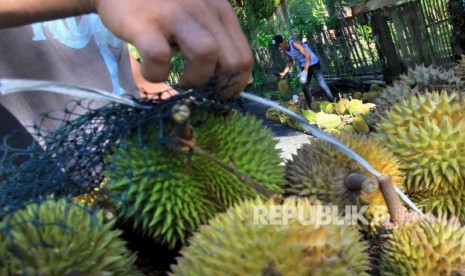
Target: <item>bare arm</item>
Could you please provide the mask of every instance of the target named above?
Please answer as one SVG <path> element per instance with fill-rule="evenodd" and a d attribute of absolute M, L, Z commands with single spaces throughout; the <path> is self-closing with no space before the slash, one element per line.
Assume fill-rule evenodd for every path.
<path fill-rule="evenodd" d="M 223 0 L 107 0 L 0 0 L 0 27 L 11 27 L 41 21 L 88 13 L 97 12 L 108 29 L 123 40 L 131 43 L 140 50 L 144 60 L 140 70 L 145 79 L 154 82 L 161 82 L 166 80 L 170 70 L 172 48 L 177 47 L 187 60 L 181 79 L 181 83 L 186 89 L 202 85 L 215 73 L 219 79 L 217 89 L 226 99 L 240 92 L 246 85 L 252 70 L 253 58 L 250 48 L 240 26 L 236 15 L 229 1 Z M 240 73 L 230 82 L 230 75 Z M 222 87 L 226 84 L 230 85 L 226 88 Z"/>
<path fill-rule="evenodd" d="M 49 20 L 71 16 L 95 12 L 94 4 L 94 0 L 43 0 L 39 1 L 35 0 L 0 0 L 0 28 L 10 27 L 24 25 L 36 22 Z"/>
<path fill-rule="evenodd" d="M 310 53 L 307 52 L 303 46 L 301 42 L 297 41 L 293 41 L 293 47 L 297 50 L 303 55 L 305 56 L 306 60 L 305 65 L 303 70 L 306 71 L 308 71 L 309 66 L 310 68 L 311 61 L 311 57 Z"/>
<path fill-rule="evenodd" d="M 292 67 L 293 63 L 293 59 L 290 56 L 286 55 L 287 64 L 283 72 L 279 73 L 282 79 L 285 75 L 289 72 Z"/>

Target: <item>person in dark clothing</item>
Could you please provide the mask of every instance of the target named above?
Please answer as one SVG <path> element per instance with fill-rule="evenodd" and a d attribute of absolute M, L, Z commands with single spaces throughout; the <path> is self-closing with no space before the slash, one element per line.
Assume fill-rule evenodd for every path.
<path fill-rule="evenodd" d="M 299 62 L 302 69 L 301 73 L 299 75 L 299 79 L 302 85 L 302 89 L 306 100 L 307 106 L 310 107 L 312 101 L 311 88 L 311 83 L 312 75 L 316 79 L 319 85 L 324 91 L 330 101 L 334 101 L 334 97 L 324 79 L 320 66 L 318 58 L 308 45 L 298 40 L 286 40 L 280 35 L 276 35 L 271 42 L 276 48 L 282 51 L 286 54 L 287 64 L 283 72 L 278 73 L 282 79 L 289 72 L 292 67 L 294 58 Z"/>

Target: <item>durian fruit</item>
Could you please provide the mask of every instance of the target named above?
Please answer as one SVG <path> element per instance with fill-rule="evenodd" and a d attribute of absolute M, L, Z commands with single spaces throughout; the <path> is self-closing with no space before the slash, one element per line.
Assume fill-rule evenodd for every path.
<path fill-rule="evenodd" d="M 428 198 L 437 198 L 458 197 L 465 187 L 464 177 L 465 173 L 465 156 L 463 152 L 465 148 L 465 96 L 454 92 L 449 95 L 446 91 L 429 93 L 404 100 L 401 105 L 394 107 L 378 125 L 376 137 L 384 142 L 401 161 L 401 169 L 406 173 L 405 184 L 406 192 L 415 202 L 421 202 Z M 450 213 L 450 207 L 438 209 L 434 207 L 431 211 L 438 213 L 444 212 L 454 215 L 454 213 Z M 461 201 L 460 205 L 455 206 L 456 211 L 463 208 L 465 202 Z M 450 202 L 459 202 L 457 198 Z M 463 215 L 459 218 L 465 220 Z"/>
<path fill-rule="evenodd" d="M 342 120 L 339 115 L 333 114 L 327 114 L 324 112 L 317 112 L 315 116 L 315 121 L 319 128 L 323 129 L 332 128 L 336 128 L 341 124 Z"/>
<path fill-rule="evenodd" d="M 358 92 L 355 92 L 353 96 L 355 99 L 361 100 L 363 99 L 363 95 L 360 91 L 356 91 Z"/>
<path fill-rule="evenodd" d="M 230 163 L 232 158 L 237 170 L 274 192 L 281 193 L 284 185 L 284 169 L 281 165 L 282 159 L 279 157 L 282 151 L 276 147 L 277 143 L 270 129 L 264 127 L 262 121 L 250 114 L 243 115 L 239 112 L 233 112 L 226 117 L 212 116 L 206 120 L 201 119 L 198 126 L 194 127 L 198 146 L 207 151 L 212 155 L 226 163 Z M 202 173 L 201 176 L 208 177 L 202 181 L 206 184 L 209 193 L 215 193 L 222 203 L 229 206 L 238 201 L 257 196 L 256 192 L 238 179 L 236 175 L 232 175 L 221 170 L 210 161 L 206 162 L 205 158 L 198 158 L 199 164 L 204 168 L 199 168 Z"/>
<path fill-rule="evenodd" d="M 323 109 L 324 113 L 328 114 L 332 114 L 336 111 L 334 110 L 337 110 L 337 104 L 333 103 L 331 103 L 327 105 L 326 106 L 324 110 Z"/>
<path fill-rule="evenodd" d="M 290 88 L 288 82 L 287 84 L 286 80 L 283 79 L 278 82 L 278 91 L 283 94 L 288 94 L 290 92 Z"/>
<path fill-rule="evenodd" d="M 311 107 L 310 107 L 312 111 L 316 111 L 317 112 L 321 110 L 321 102 L 317 101 L 313 101 L 311 104 Z"/>
<path fill-rule="evenodd" d="M 337 110 L 340 115 L 342 115 L 346 113 L 347 110 L 348 112 L 350 102 L 352 102 L 347 99 L 343 98 L 339 100 L 337 104 Z"/>
<path fill-rule="evenodd" d="M 353 115 L 354 116 L 359 114 L 356 114 L 359 107 L 363 104 L 361 100 L 354 99 L 350 101 L 349 104 L 348 108 L 349 114 Z"/>
<path fill-rule="evenodd" d="M 320 109 L 318 110 L 314 110 L 317 111 L 322 111 L 324 112 L 326 110 L 327 106 L 332 104 L 331 102 L 327 101 L 323 101 L 321 102 L 320 103 Z"/>
<path fill-rule="evenodd" d="M 347 156 L 334 146 L 323 140 L 315 139 L 309 144 L 305 144 L 292 156 L 292 160 L 286 160 L 286 178 L 285 195 L 316 198 L 326 204 L 338 205 L 342 212 L 347 204 L 360 206 L 369 205 L 366 215 L 373 228 L 382 220 L 389 215 L 383 197 L 380 191 L 370 194 L 362 192 L 356 193 L 348 190 L 344 183 L 346 178 L 352 173 L 358 173 L 371 177 L 370 173 L 357 162 Z M 383 143 L 370 136 L 343 131 L 335 138 L 362 157 L 380 173 L 390 175 L 394 185 L 401 189 L 404 176 L 398 160 Z"/>
<path fill-rule="evenodd" d="M 0 221 L 0 275 L 7 275 L 139 275 L 134 268 L 135 256 L 125 247 L 125 243 L 120 237 L 121 231 L 113 229 L 115 220 L 103 224 L 103 211 L 94 212 L 82 206 L 64 199 L 57 201 L 48 199 L 40 203 L 31 203 L 24 208 L 8 215 Z"/>
<path fill-rule="evenodd" d="M 409 220 L 398 225 L 393 228 L 388 235 L 388 241 L 383 244 L 379 262 L 379 275 L 462 275 L 465 271 L 465 229 L 457 219 L 446 219 L 443 217 L 438 218 L 428 215 L 426 217 Z"/>
<path fill-rule="evenodd" d="M 354 117 L 353 120 L 352 125 L 354 129 L 358 132 L 366 134 L 370 132 L 369 126 L 368 125 L 364 120 L 363 118 L 359 117 Z"/>
<path fill-rule="evenodd" d="M 202 226 L 190 241 L 189 245 L 181 250 L 182 255 L 172 267 L 171 275 L 326 275 L 344 275 L 348 273 L 356 275 L 366 275 L 370 268 L 366 242 L 361 241 L 361 236 L 352 225 L 320 224 L 312 222 L 312 216 L 316 219 L 321 212 L 322 205 L 318 202 L 312 203 L 307 200 L 298 200 L 294 198 L 288 198 L 280 206 L 273 201 L 251 200 L 242 203 L 217 216 L 206 225 Z M 287 216 L 282 210 L 293 210 L 297 213 L 295 217 Z"/>
<path fill-rule="evenodd" d="M 362 100 L 366 102 L 374 102 L 377 98 L 380 93 L 379 91 L 369 91 L 365 93 L 364 92 L 362 99 L 358 99 L 360 100 Z M 355 98 L 357 99 L 359 98 Z"/>
<path fill-rule="evenodd" d="M 374 120 L 377 124 L 383 115 L 393 107 L 401 104 L 402 100 L 416 95 L 423 94 L 429 91 L 438 90 L 446 90 L 449 94 L 463 86 L 463 80 L 451 69 L 449 70 L 439 67 L 432 66 L 426 67 L 422 65 L 414 68 L 415 69 L 409 68 L 408 73 L 403 75 L 392 85 L 383 90 L 374 103 L 378 106 L 376 107 Z"/>
<path fill-rule="evenodd" d="M 265 117 L 268 119 L 275 121 L 280 121 L 279 116 L 282 113 L 279 110 L 279 109 L 272 107 L 274 108 L 269 108 L 266 112 Z"/>
<path fill-rule="evenodd" d="M 333 136 L 336 136 L 340 134 L 341 132 L 340 130 L 333 128 L 330 128 L 326 129 L 323 131 Z"/>
<path fill-rule="evenodd" d="M 316 113 L 314 111 L 310 110 L 304 110 L 302 113 L 302 115 L 309 123 L 314 124 L 316 123 Z"/>
<path fill-rule="evenodd" d="M 417 85 L 421 91 L 425 91 L 425 89 L 431 90 L 446 89 L 450 91 L 454 89 L 458 89 L 461 82 L 460 77 L 456 76 L 454 70 L 450 69 L 448 70 L 444 68 L 433 66 L 433 65 L 426 67 L 423 65 L 418 65 L 413 69 L 409 67 L 407 74 L 400 75 L 400 81 L 412 87 Z"/>
<path fill-rule="evenodd" d="M 143 128 L 141 138 L 136 134 L 127 138 L 115 149 L 115 153 L 107 158 L 108 165 L 106 173 L 110 180 L 106 186 L 112 199 L 117 205 L 120 217 L 133 224 L 136 231 L 151 237 L 164 244 L 174 247 L 185 243 L 192 232 L 214 215 L 238 201 L 258 195 L 251 187 L 239 180 L 236 175 L 223 169 L 202 155 L 175 152 L 161 142 L 170 140 L 166 136 L 169 131 L 168 126 L 161 132 L 159 123 L 155 122 Z M 281 150 L 276 148 L 277 142 L 268 128 L 264 128 L 262 122 L 252 115 L 233 111 L 226 115 L 207 114 L 203 116 L 196 114 L 190 118 L 197 146 L 216 158 L 227 164 L 232 164 L 237 171 L 249 177 L 274 192 L 279 193 L 283 184 L 284 169 L 280 166 L 281 160 L 280 156 Z"/>

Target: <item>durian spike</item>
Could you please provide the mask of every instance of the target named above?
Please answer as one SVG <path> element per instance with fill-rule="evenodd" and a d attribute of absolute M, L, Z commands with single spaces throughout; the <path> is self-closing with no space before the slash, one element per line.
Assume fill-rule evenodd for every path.
<path fill-rule="evenodd" d="M 247 184 L 255 190 L 270 199 L 274 197 L 275 195 L 274 193 L 266 188 L 262 185 L 256 182 L 252 179 L 238 172 L 234 163 L 234 160 L 231 160 L 232 166 L 229 166 L 223 162 L 219 159 L 211 155 L 210 154 L 199 147 L 197 146 L 193 146 L 195 147 L 192 147 L 193 152 L 203 156 L 204 157 L 210 160 L 222 168 L 234 174 L 243 182 Z"/>
<path fill-rule="evenodd" d="M 289 116 L 298 122 L 305 132 L 310 133 L 316 137 L 322 139 L 335 146 L 342 152 L 352 159 L 359 163 L 362 166 L 371 173 L 378 178 L 381 177 L 381 173 L 380 173 L 375 169 L 365 160 L 355 152 L 351 150 L 334 137 L 330 135 L 325 133 L 318 128 L 309 124 L 305 118 L 285 108 L 280 105 L 268 100 L 254 95 L 246 92 L 241 92 L 240 97 L 262 104 L 269 107 L 274 107 L 283 113 Z M 396 192 L 407 205 L 419 214 L 424 215 L 421 211 L 401 190 L 394 186 Z"/>
<path fill-rule="evenodd" d="M 370 194 L 376 192 L 379 188 L 378 182 L 375 180 L 365 175 L 358 173 L 350 173 L 346 178 L 344 182 L 344 184 L 347 188 L 350 191 L 354 192 L 358 192 L 362 191 Z"/>
<path fill-rule="evenodd" d="M 405 215 L 407 214 L 407 210 L 402 204 L 399 197 L 396 192 L 393 185 L 391 175 L 382 175 L 378 177 L 379 187 L 383 196 L 389 211 L 391 219 L 395 224 L 405 219 Z"/>

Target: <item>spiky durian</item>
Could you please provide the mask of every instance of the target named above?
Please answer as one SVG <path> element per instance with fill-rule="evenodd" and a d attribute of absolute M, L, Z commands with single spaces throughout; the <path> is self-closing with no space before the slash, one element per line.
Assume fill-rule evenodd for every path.
<path fill-rule="evenodd" d="M 104 224 L 102 211 L 94 212 L 82 206 L 64 199 L 57 201 L 49 199 L 41 203 L 33 203 L 4 217 L 0 224 L 0 275 L 71 275 L 75 274 L 88 275 L 137 275 L 134 269 L 135 255 L 131 254 L 125 246 L 125 242 L 120 238 L 121 231 L 113 229 L 114 220 Z"/>
<path fill-rule="evenodd" d="M 427 67 L 420 65 L 422 66 L 417 66 L 413 69 L 409 68 L 408 73 L 402 76 L 390 86 L 383 90 L 374 103 L 377 105 L 374 118 L 377 124 L 383 115 L 393 107 L 401 103 L 403 99 L 435 90 L 446 90 L 447 92 L 451 92 L 463 85 L 463 81 L 461 81 L 460 77 L 456 76 L 453 70 L 447 70 L 443 68 L 432 66 Z"/>
<path fill-rule="evenodd" d="M 406 192 L 419 202 L 427 198 L 436 197 L 457 196 L 465 187 L 465 182 L 463 176 L 465 172 L 465 156 L 463 152 L 465 148 L 465 97 L 454 92 L 449 95 L 446 91 L 429 93 L 422 95 L 405 99 L 401 105 L 394 107 L 391 111 L 386 113 L 386 117 L 379 123 L 376 136 L 384 142 L 401 161 L 401 169 L 406 173 L 405 184 Z M 455 209 L 463 209 L 463 202 Z M 440 210 L 434 209 L 437 213 Z M 461 219 L 465 219 L 462 215 Z"/>
<path fill-rule="evenodd" d="M 352 173 L 359 173 L 367 176 L 371 175 L 357 162 L 348 157 L 328 142 L 319 139 L 312 140 L 311 144 L 304 144 L 291 159 L 286 161 L 286 181 L 285 194 L 317 198 L 325 203 L 338 205 L 342 211 L 346 205 L 370 205 L 367 215 L 374 225 L 378 223 L 378 217 L 384 217 L 388 216 L 384 199 L 380 191 L 370 194 L 362 192 L 356 193 L 348 190 L 344 183 L 347 177 Z M 337 138 L 344 144 L 358 154 L 382 174 L 392 175 L 393 184 L 398 187 L 402 187 L 403 177 L 399 162 L 383 143 L 366 135 L 343 132 Z"/>
<path fill-rule="evenodd" d="M 290 92 L 290 88 L 289 85 L 286 80 L 283 79 L 278 82 L 278 91 L 281 93 L 286 94 Z"/>
<path fill-rule="evenodd" d="M 186 241 L 188 236 L 201 224 L 205 222 L 217 212 L 239 200 L 256 196 L 256 192 L 246 184 L 240 181 L 237 176 L 224 170 L 204 156 L 194 153 L 189 163 L 189 154 L 173 152 L 162 144 L 159 139 L 162 135 L 157 122 L 144 128 L 142 136 L 134 135 L 119 145 L 114 154 L 108 158 L 109 167 L 106 172 L 110 179 L 107 188 L 118 207 L 122 218 L 132 221 L 135 228 L 163 243 L 173 247 Z M 284 171 L 280 163 L 280 150 L 275 147 L 277 143 L 273 138 L 271 131 L 252 115 L 243 115 L 237 112 L 233 112 L 225 116 L 215 116 L 211 114 L 200 118 L 191 118 L 197 146 L 227 164 L 234 162 L 233 166 L 239 172 L 265 185 L 270 190 L 279 193 L 283 184 Z"/>
<path fill-rule="evenodd" d="M 429 90 L 446 89 L 450 91 L 458 88 L 461 82 L 460 78 L 455 75 L 454 70 L 447 70 L 443 68 L 434 66 L 433 65 L 426 67 L 423 65 L 418 65 L 413 69 L 409 67 L 407 74 L 401 75 L 400 77 L 400 81 L 412 87 L 417 85 L 421 91 Z"/>
<path fill-rule="evenodd" d="M 353 120 L 352 125 L 354 129 L 358 132 L 363 133 L 365 134 L 370 132 L 370 130 L 368 124 L 365 122 L 363 118 L 359 117 L 354 117 Z"/>
<path fill-rule="evenodd" d="M 366 243 L 362 241 L 359 233 L 351 225 L 339 225 L 333 224 L 319 225 L 310 221 L 311 216 L 317 217 L 321 210 L 321 204 L 317 203 L 312 205 L 309 200 L 298 200 L 290 197 L 281 206 L 272 201 L 264 202 L 262 200 L 246 201 L 211 220 L 208 225 L 203 225 L 190 241 L 190 245 L 181 251 L 182 256 L 172 268 L 172 275 L 321 275 L 341 275 L 349 273 L 360 275 L 366 275 L 369 268 L 369 262 Z M 290 219 L 281 212 L 271 213 L 277 209 L 298 211 L 301 218 L 305 218 L 309 222 L 305 223 L 296 216 Z M 271 212 L 262 213 L 256 208 Z"/>
<path fill-rule="evenodd" d="M 412 219 L 395 226 L 388 235 L 388 241 L 384 243 L 380 256 L 379 269 L 380 275 L 462 275 L 465 270 L 465 229 L 457 219 L 436 218 L 432 216 L 427 216 L 420 219 Z"/>
<path fill-rule="evenodd" d="M 339 115 L 333 114 L 327 114 L 324 112 L 317 112 L 315 116 L 315 121 L 319 128 L 325 129 L 330 128 L 335 128 L 339 126 L 341 124 L 342 120 Z"/>

